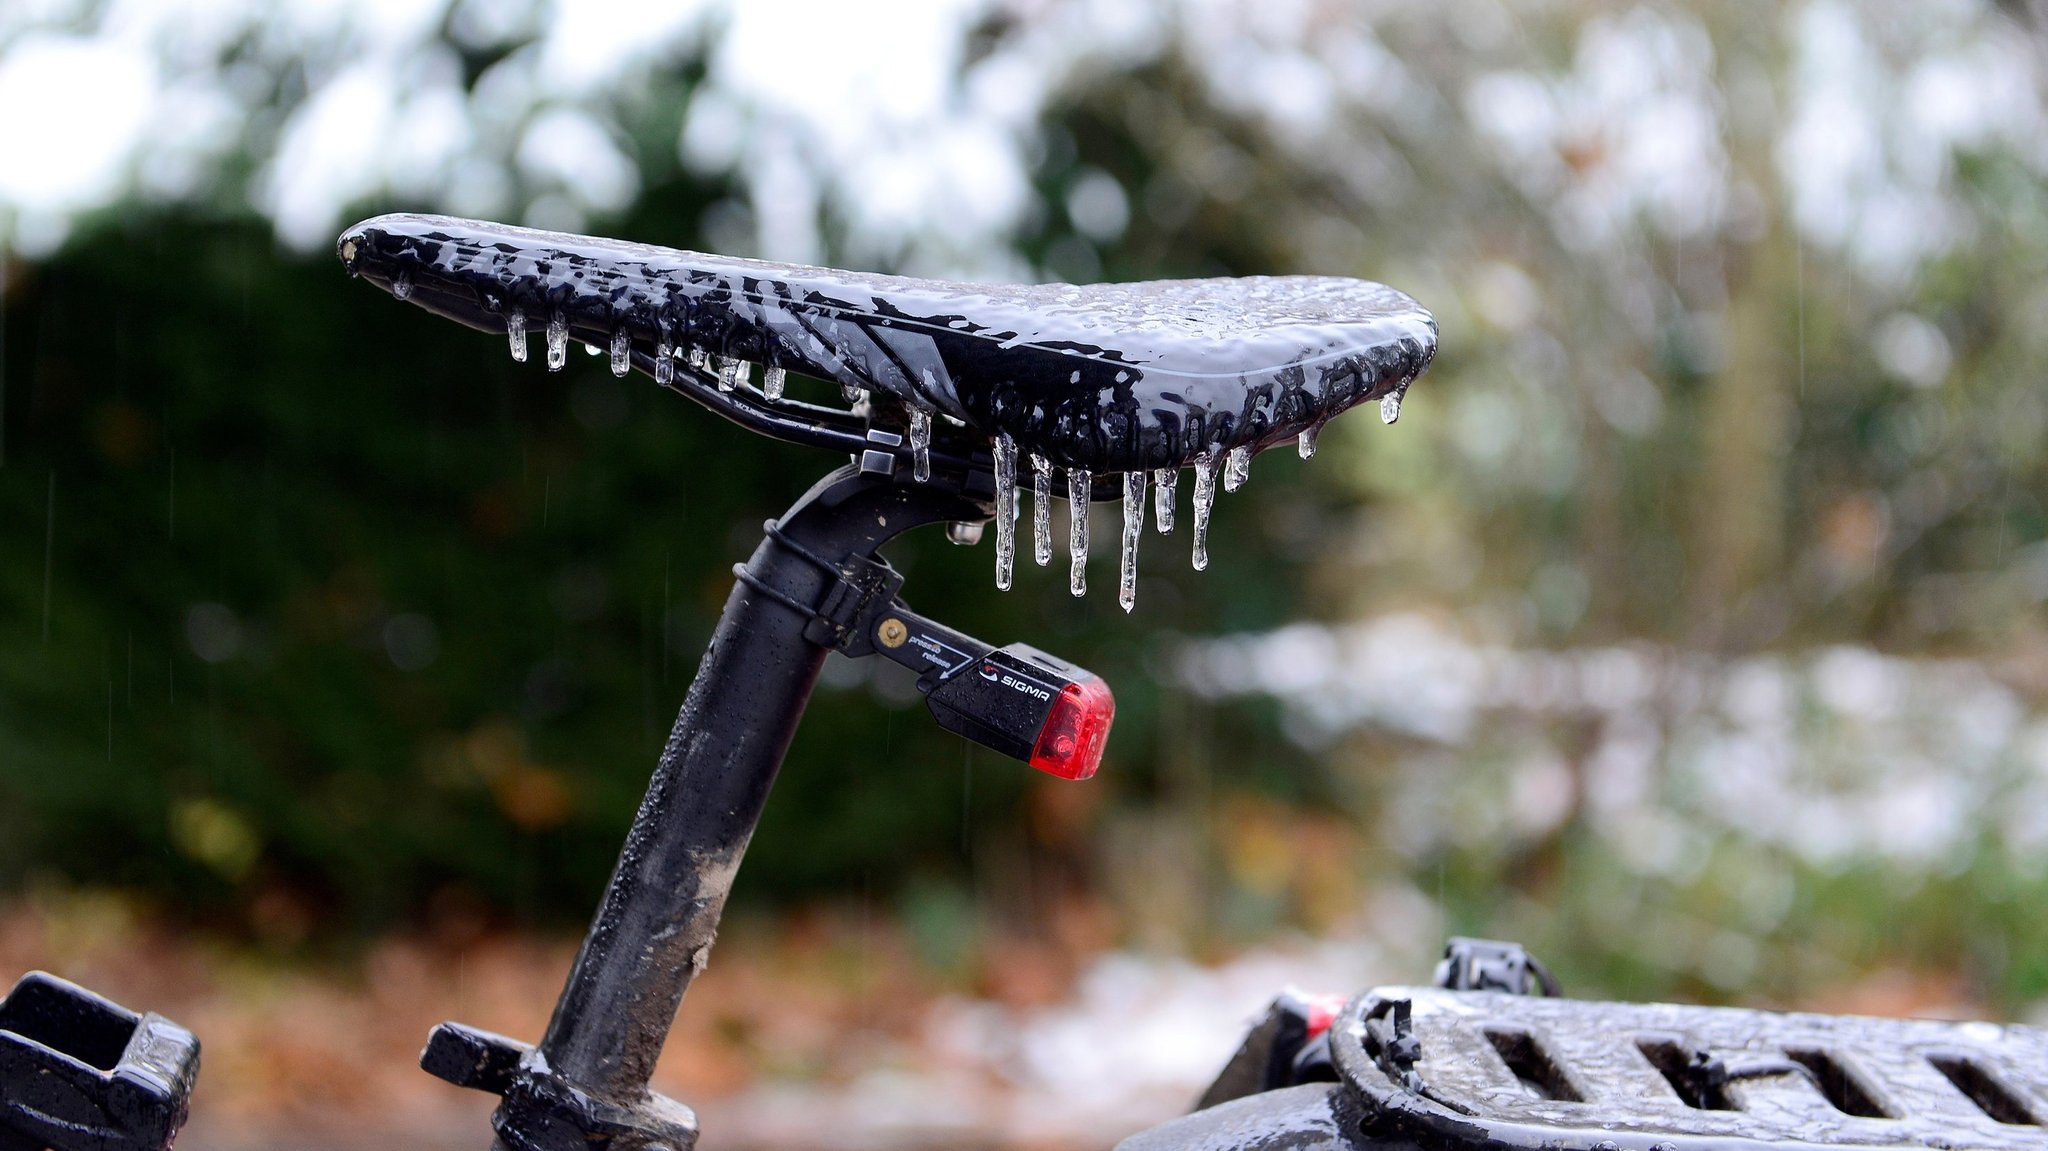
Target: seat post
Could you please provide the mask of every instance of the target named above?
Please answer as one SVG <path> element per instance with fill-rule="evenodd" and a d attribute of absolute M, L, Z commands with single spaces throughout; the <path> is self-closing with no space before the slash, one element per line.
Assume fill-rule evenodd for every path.
<path fill-rule="evenodd" d="M 804 636 L 812 616 L 794 605 L 819 605 L 838 578 L 819 561 L 840 565 L 870 556 L 888 539 L 922 524 L 984 518 L 987 511 L 949 485 L 900 483 L 846 466 L 821 480 L 765 535 L 734 587 L 660 759 L 539 1050 L 545 1071 L 581 1091 L 630 1108 L 641 1100 L 681 1000 L 708 956 L 733 879 L 828 651 Z"/>

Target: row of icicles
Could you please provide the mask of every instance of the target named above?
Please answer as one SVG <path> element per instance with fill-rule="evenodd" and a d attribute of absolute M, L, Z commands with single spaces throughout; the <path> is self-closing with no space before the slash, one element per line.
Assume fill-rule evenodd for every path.
<path fill-rule="evenodd" d="M 1015 441 L 1005 432 L 993 440 L 996 484 L 996 584 L 1003 591 L 1012 587 L 1021 496 L 1017 486 L 1019 455 Z M 1136 555 L 1144 521 L 1148 474 L 1141 470 L 1124 473 L 1118 603 L 1127 612 L 1134 610 L 1137 584 Z M 1085 468 L 1066 468 L 1069 509 L 1070 592 L 1077 597 L 1087 594 L 1086 569 L 1089 547 L 1089 497 L 1094 476 Z M 730 392 L 747 379 L 751 365 L 740 357 L 714 357 L 699 346 L 680 350 L 664 342 L 657 346 L 654 361 L 656 383 L 671 384 L 678 355 L 693 368 L 712 373 L 721 391 Z M 1194 460 L 1194 515 L 1192 565 L 1198 572 L 1208 565 L 1206 537 L 1218 479 L 1217 453 L 1212 450 Z M 1033 495 L 1033 558 L 1040 567 L 1049 565 L 1052 557 L 1051 514 L 1054 466 L 1035 452 L 1030 455 Z M 1174 528 L 1178 469 L 1162 468 L 1151 472 L 1155 525 L 1159 534 L 1170 534 Z M 912 407 L 909 434 L 915 481 L 930 479 L 931 412 Z M 1220 467 L 1224 492 L 1234 492 L 1248 480 L 1252 453 L 1250 446 L 1238 446 L 1225 453 Z M 545 326 L 548 369 L 559 372 L 566 364 L 569 335 L 566 319 L 557 313 Z M 623 377 L 631 371 L 631 339 L 623 327 L 609 338 L 609 365 L 614 375 Z M 507 315 L 507 333 L 512 359 L 523 363 L 527 358 L 527 318 L 516 308 Z M 760 390 L 765 400 L 779 401 L 786 385 L 786 371 L 779 366 L 764 367 Z M 1401 397 L 1398 389 L 1381 398 L 1380 413 L 1384 423 L 1393 424 L 1400 415 Z M 1314 457 L 1318 428 L 1309 428 L 1297 436 L 1298 455 L 1305 460 Z M 409 293 L 402 279 L 395 294 L 402 299 Z M 859 399 L 858 389 L 847 389 L 849 401 Z"/>

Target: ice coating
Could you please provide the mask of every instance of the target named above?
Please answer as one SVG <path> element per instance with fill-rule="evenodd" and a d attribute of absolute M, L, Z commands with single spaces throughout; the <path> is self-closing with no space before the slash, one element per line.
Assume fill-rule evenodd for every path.
<path fill-rule="evenodd" d="M 997 585 L 1000 590 L 1008 590 L 1012 585 L 1015 556 L 1018 497 L 1016 482 L 1017 448 L 1011 437 L 999 434 L 992 443 L 996 489 L 995 505 Z"/>
<path fill-rule="evenodd" d="M 412 304 L 494 333 L 513 309 L 562 315 L 578 340 L 602 346 L 616 328 L 627 330 L 635 348 L 651 349 L 659 333 L 716 355 L 796 370 L 893 400 L 882 410 L 922 407 L 954 418 L 985 437 L 1001 432 L 1055 464 L 1100 473 L 1182 466 L 1205 451 L 1275 445 L 1355 404 L 1395 394 L 1426 368 L 1435 350 L 1435 321 L 1409 297 L 1382 285 L 1337 277 L 1266 277 L 1097 285 L 994 286 L 886 276 L 762 262 L 436 216 L 391 215 L 363 222 L 344 235 L 339 246 L 349 271 L 388 288 L 405 276 Z"/>
<path fill-rule="evenodd" d="M 1052 498 L 1052 484 L 1051 465 L 1044 457 L 1034 453 L 1031 457 L 1034 491 L 1034 560 L 1039 567 L 1048 566 L 1051 560 L 1051 540 L 1050 513 Z"/>
<path fill-rule="evenodd" d="M 612 374 L 619 377 L 627 375 L 631 368 L 631 347 L 630 334 L 623 328 L 614 332 L 609 343 L 609 364 Z"/>
<path fill-rule="evenodd" d="M 1127 614 L 1134 610 L 1137 579 L 1136 561 L 1145 515 L 1146 474 L 1142 469 L 1124 473 L 1123 526 L 1119 558 L 1119 604 Z"/>
<path fill-rule="evenodd" d="M 1215 495 L 1217 465 L 1213 452 L 1196 459 L 1194 466 L 1195 485 L 1193 495 L 1194 518 L 1192 564 L 1196 571 L 1205 570 L 1208 564 L 1206 538 Z"/>
<path fill-rule="evenodd" d="M 778 401 L 782 398 L 786 384 L 787 369 L 779 366 L 769 366 L 764 369 L 761 385 L 762 396 L 771 401 Z"/>
<path fill-rule="evenodd" d="M 1252 453 L 1249 447 L 1232 448 L 1225 459 L 1223 484 L 1225 492 L 1235 492 L 1248 480 Z"/>
<path fill-rule="evenodd" d="M 1163 535 L 1171 533 L 1174 529 L 1177 480 L 1177 469 L 1161 468 L 1154 473 L 1155 495 L 1155 519 L 1158 532 Z"/>
<path fill-rule="evenodd" d="M 920 408 L 911 408 L 909 419 L 909 442 L 913 456 L 913 474 L 916 482 L 928 482 L 931 475 L 930 448 L 932 432 L 931 412 Z"/>
<path fill-rule="evenodd" d="M 1077 597 L 1086 596 L 1086 568 L 1089 546 L 1089 503 L 1092 487 L 1092 474 L 1085 468 L 1069 468 L 1068 473 L 1068 496 L 1070 504 L 1070 592 Z"/>
<path fill-rule="evenodd" d="M 545 330 L 545 338 L 547 358 L 547 366 L 550 371 L 560 371 L 566 366 L 568 331 L 566 319 L 559 311 L 550 317 Z"/>
<path fill-rule="evenodd" d="M 526 319 L 524 312 L 515 308 L 506 315 L 506 329 L 511 357 L 516 362 L 526 362 L 528 355 Z"/>

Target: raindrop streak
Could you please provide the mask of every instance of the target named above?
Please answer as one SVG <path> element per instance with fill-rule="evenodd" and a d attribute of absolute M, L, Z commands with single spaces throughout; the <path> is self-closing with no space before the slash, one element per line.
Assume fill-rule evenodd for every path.
<path fill-rule="evenodd" d="M 1034 453 L 1031 457 L 1034 474 L 1033 480 L 1034 492 L 1034 558 L 1037 566 L 1048 566 L 1051 559 L 1051 531 L 1050 527 L 1051 485 L 1051 466 L 1044 457 Z"/>
<path fill-rule="evenodd" d="M 765 399 L 772 402 L 778 401 L 782 398 L 786 383 L 786 369 L 778 366 L 769 366 L 764 368 L 761 385 L 761 390 Z"/>
<path fill-rule="evenodd" d="M 565 317 L 556 312 L 549 320 L 545 330 L 545 337 L 547 352 L 547 366 L 550 371 L 561 371 L 566 364 L 568 329 Z"/>
<path fill-rule="evenodd" d="M 1015 553 L 1015 533 L 1017 514 L 1016 470 L 1017 450 L 1014 441 L 1006 434 L 999 434 L 992 444 L 996 485 L 995 515 L 996 533 L 996 583 L 999 590 L 1008 590 L 1012 587 Z"/>
<path fill-rule="evenodd" d="M 50 638 L 53 577 L 55 490 L 55 470 L 49 476 L 46 518 L 46 539 L 42 607 L 42 646 L 47 647 Z"/>
<path fill-rule="evenodd" d="M 1299 457 L 1304 460 L 1312 459 L 1315 455 L 1317 450 L 1317 440 L 1320 427 L 1316 426 L 1302 430 L 1297 437 L 1297 449 Z"/>
<path fill-rule="evenodd" d="M 407 300 L 412 293 L 413 283 L 410 274 L 401 271 L 393 279 L 391 285 L 391 291 L 394 297 L 401 301 Z"/>
<path fill-rule="evenodd" d="M 1387 393 L 1380 402 L 1380 412 L 1383 423 L 1389 425 L 1394 424 L 1400 416 L 1402 401 L 1401 393 L 1397 391 Z"/>
<path fill-rule="evenodd" d="M 916 482 L 927 482 L 931 476 L 930 457 L 930 446 L 932 430 L 931 413 L 925 409 L 913 407 L 910 411 L 909 440 L 913 457 L 913 477 Z"/>
<path fill-rule="evenodd" d="M 1248 480 L 1252 449 L 1248 446 L 1240 446 L 1230 450 L 1226 457 L 1224 468 L 1223 484 L 1225 492 L 1235 492 Z"/>
<path fill-rule="evenodd" d="M 665 341 L 657 341 L 654 361 L 654 377 L 658 385 L 668 386 L 672 384 L 674 377 L 674 348 Z"/>
<path fill-rule="evenodd" d="M 511 356 L 514 361 L 523 363 L 528 359 L 526 317 L 522 310 L 514 309 L 507 315 L 507 333 Z"/>
<path fill-rule="evenodd" d="M 1092 476 L 1086 468 L 1068 468 L 1068 493 L 1070 505 L 1070 556 L 1071 560 L 1070 591 L 1076 597 L 1086 596 L 1086 567 L 1089 545 L 1088 507 L 1092 486 Z"/>
<path fill-rule="evenodd" d="M 1153 479 L 1155 486 L 1155 517 L 1157 530 L 1162 535 L 1171 533 L 1174 527 L 1177 480 L 1177 469 L 1161 468 L 1154 472 Z"/>
<path fill-rule="evenodd" d="M 1206 539 L 1216 486 L 1216 462 L 1214 452 L 1210 451 L 1197 458 L 1194 466 L 1195 482 L 1193 497 L 1194 516 L 1193 567 L 1198 571 L 1207 569 L 1208 561 Z"/>
<path fill-rule="evenodd" d="M 1120 553 L 1119 580 L 1119 604 L 1127 614 L 1134 610 L 1137 579 L 1137 553 L 1145 516 L 1146 473 L 1142 470 L 1133 470 L 1124 474 L 1123 530 Z"/>
<path fill-rule="evenodd" d="M 623 377 L 631 371 L 631 345 L 629 332 L 623 327 L 611 334 L 609 347 L 610 367 L 615 377 Z"/>

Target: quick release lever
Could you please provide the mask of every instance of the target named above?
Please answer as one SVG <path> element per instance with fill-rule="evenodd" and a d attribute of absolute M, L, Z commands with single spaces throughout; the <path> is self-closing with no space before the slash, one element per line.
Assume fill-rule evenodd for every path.
<path fill-rule="evenodd" d="M 919 674 L 918 686 L 940 726 L 1057 777 L 1074 780 L 1090 778 L 1099 766 L 1115 711 L 1114 697 L 1105 681 L 1080 667 L 1021 643 L 997 648 L 904 609 L 899 602 L 875 614 L 871 640 L 875 651 Z"/>

